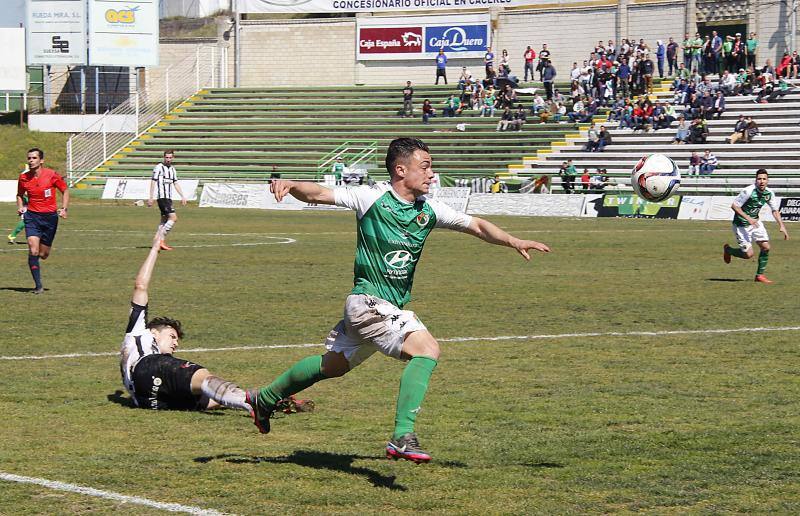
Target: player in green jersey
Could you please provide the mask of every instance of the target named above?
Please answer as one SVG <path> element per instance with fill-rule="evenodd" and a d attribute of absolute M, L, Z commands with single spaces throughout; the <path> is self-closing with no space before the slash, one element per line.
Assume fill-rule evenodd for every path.
<path fill-rule="evenodd" d="M 401 138 L 391 142 L 385 159 L 390 181 L 370 186 L 329 189 L 315 183 L 278 180 L 272 182 L 271 189 L 279 203 L 288 193 L 304 202 L 335 205 L 352 209 L 357 213 L 357 245 L 354 270 L 354 287 L 345 302 L 344 318 L 332 329 L 326 340 L 327 353 L 302 359 L 263 389 L 247 391 L 247 400 L 254 408 L 254 422 L 262 433 L 270 432 L 269 419 L 277 401 L 305 389 L 319 381 L 344 375 L 375 352 L 408 362 L 401 377 L 396 409 L 394 433 L 386 448 L 387 457 L 428 463 L 430 456 L 421 447 L 414 432 L 415 421 L 440 354 L 439 344 L 413 312 L 402 308 L 409 302 L 414 273 L 428 235 L 437 226 L 468 233 L 490 243 L 513 248 L 529 261 L 531 251 L 550 252 L 548 246 L 539 242 L 516 238 L 488 221 L 461 213 L 439 201 L 426 199 L 434 175 L 428 147 L 419 139 Z"/>
<path fill-rule="evenodd" d="M 789 235 L 781 218 L 777 201 L 775 195 L 768 187 L 768 172 L 762 168 L 756 172 L 755 184 L 747 187 L 735 198 L 731 207 L 735 213 L 733 220 L 733 230 L 738 243 L 738 248 L 733 248 L 725 244 L 723 250 L 723 258 L 725 263 L 730 263 L 732 256 L 748 260 L 754 256 L 753 241 L 759 246 L 760 250 L 755 281 L 767 284 L 774 283 L 764 275 L 767 264 L 770 250 L 769 237 L 763 223 L 757 219 L 762 207 L 767 204 L 779 226 L 779 231 L 783 234 L 784 239 L 788 239 Z"/>

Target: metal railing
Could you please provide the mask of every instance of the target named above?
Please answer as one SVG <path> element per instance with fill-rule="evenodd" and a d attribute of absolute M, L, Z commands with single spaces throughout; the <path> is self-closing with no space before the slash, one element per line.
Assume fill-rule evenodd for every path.
<path fill-rule="evenodd" d="M 377 141 L 371 140 L 351 140 L 343 143 L 319 159 L 317 165 L 317 175 L 319 179 L 331 170 L 334 162 L 340 157 L 349 168 L 361 164 L 377 164 Z"/>
<path fill-rule="evenodd" d="M 185 100 L 204 88 L 225 87 L 227 82 L 226 65 L 226 49 L 213 46 L 197 46 L 196 56 L 191 56 L 165 69 L 157 69 L 149 74 L 146 87 L 132 93 L 128 99 L 112 109 L 105 112 L 101 118 L 84 131 L 69 138 L 67 145 L 67 172 L 70 186 L 80 182 L 116 153 L 144 133 Z"/>

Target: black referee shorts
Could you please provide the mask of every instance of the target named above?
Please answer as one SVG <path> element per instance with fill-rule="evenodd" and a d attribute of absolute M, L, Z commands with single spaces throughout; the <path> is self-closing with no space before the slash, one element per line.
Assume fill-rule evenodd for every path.
<path fill-rule="evenodd" d="M 207 408 L 201 404 L 203 396 L 192 394 L 191 389 L 191 378 L 196 372 L 205 367 L 165 354 L 152 354 L 144 357 L 137 363 L 133 371 L 132 378 L 136 395 L 136 400 L 140 408 L 159 410 L 201 410 Z"/>

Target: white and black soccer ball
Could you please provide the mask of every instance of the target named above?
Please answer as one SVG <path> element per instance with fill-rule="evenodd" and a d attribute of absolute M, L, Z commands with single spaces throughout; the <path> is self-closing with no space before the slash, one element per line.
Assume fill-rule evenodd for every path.
<path fill-rule="evenodd" d="M 680 186 L 681 178 L 680 169 L 672 159 L 662 154 L 653 154 L 644 157 L 635 165 L 631 173 L 631 184 L 635 193 L 644 200 L 652 202 L 659 202 L 667 199 L 677 193 Z"/>

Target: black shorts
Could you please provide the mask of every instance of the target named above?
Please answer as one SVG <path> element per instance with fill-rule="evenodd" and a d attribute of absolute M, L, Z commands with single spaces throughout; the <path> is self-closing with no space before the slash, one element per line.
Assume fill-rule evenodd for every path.
<path fill-rule="evenodd" d="M 40 238 L 40 244 L 47 246 L 52 246 L 57 230 L 58 224 L 58 216 L 56 212 L 33 212 L 29 210 L 24 213 L 23 218 L 25 224 L 26 238 L 34 236 Z"/>
<path fill-rule="evenodd" d="M 196 372 L 205 367 L 175 357 L 167 354 L 153 354 L 143 357 L 134 367 L 132 378 L 136 394 L 136 400 L 140 408 L 160 410 L 201 410 L 205 408 L 202 402 L 205 398 L 201 395 L 196 395 L 191 392 L 191 378 Z"/>
<path fill-rule="evenodd" d="M 168 198 L 158 198 L 157 201 L 158 206 L 163 217 L 167 217 L 170 213 L 176 213 L 172 205 L 172 199 Z"/>

